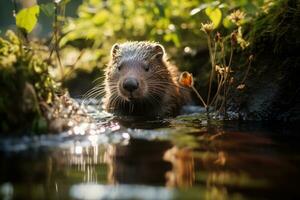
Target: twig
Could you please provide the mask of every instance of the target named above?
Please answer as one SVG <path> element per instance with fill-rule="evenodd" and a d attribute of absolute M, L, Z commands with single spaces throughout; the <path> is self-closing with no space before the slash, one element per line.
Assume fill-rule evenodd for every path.
<path fill-rule="evenodd" d="M 15 0 L 12 0 L 13 8 L 14 6 L 13 11 L 13 17 L 16 18 L 16 13 L 18 12 L 17 5 L 17 4 Z"/>
<path fill-rule="evenodd" d="M 240 84 L 243 84 L 245 81 L 247 77 L 250 70 L 251 65 L 252 63 L 252 59 L 250 59 L 249 62 L 247 70 Z"/>
<path fill-rule="evenodd" d="M 222 77 L 221 75 L 220 84 L 219 82 L 217 90 L 211 102 L 211 105 L 213 105 L 215 101 L 217 98 L 217 97 L 219 94 L 221 90 L 222 86 L 224 83 L 223 75 Z"/>
<path fill-rule="evenodd" d="M 200 94 L 198 92 L 194 86 L 192 85 L 191 87 L 196 94 L 197 96 L 201 101 L 205 108 L 207 108 L 207 105 Z"/>
<path fill-rule="evenodd" d="M 56 54 L 59 65 L 61 72 L 61 82 L 64 82 L 64 70 L 61 60 L 59 52 L 59 46 L 58 42 L 59 44 L 58 35 L 58 3 L 55 3 L 55 9 L 54 26 L 54 39 L 55 45 L 53 46 L 55 46 L 54 50 Z M 50 53 L 50 59 L 53 52 L 53 49 Z"/>
<path fill-rule="evenodd" d="M 73 64 L 71 65 L 70 66 L 71 69 L 70 70 L 66 75 L 65 73 L 65 77 L 67 77 L 77 68 L 75 67 L 76 65 L 83 55 L 85 51 L 83 50 L 82 50 Z"/>
<path fill-rule="evenodd" d="M 228 66 L 231 66 L 233 55 L 233 47 L 231 43 L 230 53 L 230 57 L 229 61 Z"/>
<path fill-rule="evenodd" d="M 214 62 L 214 58 L 211 45 L 211 40 L 210 35 L 207 35 L 207 38 L 209 51 L 211 63 L 211 71 L 209 80 L 209 84 L 208 93 L 206 105 L 208 105 L 207 110 L 207 112 L 209 112 L 210 98 L 211 92 L 212 82 L 214 71 L 215 64 Z"/>

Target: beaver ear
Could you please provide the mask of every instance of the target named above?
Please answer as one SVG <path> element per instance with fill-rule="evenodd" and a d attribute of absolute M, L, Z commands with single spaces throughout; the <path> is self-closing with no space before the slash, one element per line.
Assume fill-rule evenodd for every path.
<path fill-rule="evenodd" d="M 156 44 L 153 49 L 153 52 L 154 54 L 151 59 L 155 59 L 154 58 L 161 60 L 163 57 L 165 53 L 164 47 L 162 45 L 158 44 Z"/>
<path fill-rule="evenodd" d="M 118 55 L 118 52 L 120 48 L 118 43 L 116 43 L 112 46 L 111 51 L 111 57 L 114 58 Z"/>

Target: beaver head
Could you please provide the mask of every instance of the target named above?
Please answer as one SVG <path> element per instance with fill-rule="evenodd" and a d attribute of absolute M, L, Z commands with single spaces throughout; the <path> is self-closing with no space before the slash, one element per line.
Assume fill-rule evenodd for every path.
<path fill-rule="evenodd" d="M 105 82 L 106 94 L 104 100 L 104 105 L 107 110 L 114 113 L 128 115 L 164 115 L 165 110 L 168 110 L 169 105 L 165 105 L 165 100 L 173 97 L 179 96 L 175 74 L 166 61 L 164 48 L 159 43 L 145 42 L 125 42 L 127 43 L 113 45 L 111 52 L 111 59 L 106 71 L 106 77 Z"/>

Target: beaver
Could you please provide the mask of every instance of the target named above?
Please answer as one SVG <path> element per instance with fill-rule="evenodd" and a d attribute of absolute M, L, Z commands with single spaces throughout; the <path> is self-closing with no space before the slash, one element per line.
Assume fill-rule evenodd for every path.
<path fill-rule="evenodd" d="M 176 66 L 171 64 L 167 59 L 164 47 L 158 43 L 146 41 L 134 41 L 120 44 L 113 44 L 111 51 L 111 59 L 105 71 L 105 95 L 103 99 L 103 106 L 106 111 L 123 116 L 139 116 L 151 118 L 175 116 L 179 113 L 182 106 L 190 101 L 190 93 L 189 89 L 180 86 L 178 82 L 179 72 Z"/>

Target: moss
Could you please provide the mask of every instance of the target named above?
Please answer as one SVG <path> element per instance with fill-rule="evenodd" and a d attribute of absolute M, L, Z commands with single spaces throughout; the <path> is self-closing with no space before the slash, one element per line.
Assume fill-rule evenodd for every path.
<path fill-rule="evenodd" d="M 51 104 L 54 96 L 55 84 L 48 72 L 49 65 L 43 60 L 43 56 L 37 51 L 23 45 L 21 40 L 12 31 L 8 31 L 6 34 L 7 39 L 0 38 L 0 132 L 17 132 L 21 130 L 25 131 L 27 130 L 31 132 L 43 132 L 47 127 L 46 120 L 43 115 L 44 111 L 41 105 Z"/>
<path fill-rule="evenodd" d="M 246 81 L 246 87 L 244 91 L 235 93 L 235 101 L 238 102 L 240 111 L 245 114 L 247 119 L 262 120 L 279 120 L 294 121 L 300 119 L 299 84 L 298 77 L 300 42 L 300 30 L 299 26 L 300 22 L 300 2 L 295 0 L 282 0 L 275 2 L 268 10 L 268 12 L 261 14 L 255 19 L 252 26 L 248 27 L 249 31 L 248 35 L 251 45 L 251 47 L 247 53 L 255 54 L 255 60 Z"/>

